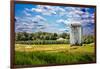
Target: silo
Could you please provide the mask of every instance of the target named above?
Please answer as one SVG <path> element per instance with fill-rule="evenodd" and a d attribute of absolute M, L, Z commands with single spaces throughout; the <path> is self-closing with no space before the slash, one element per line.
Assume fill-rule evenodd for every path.
<path fill-rule="evenodd" d="M 70 26 L 70 42 L 71 46 L 74 45 L 80 45 L 81 47 L 82 43 L 82 27 L 80 23 L 72 23 Z"/>

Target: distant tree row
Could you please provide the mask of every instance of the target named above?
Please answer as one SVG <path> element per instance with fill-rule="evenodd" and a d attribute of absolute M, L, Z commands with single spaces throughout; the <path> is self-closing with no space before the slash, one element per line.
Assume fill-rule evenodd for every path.
<path fill-rule="evenodd" d="M 31 40 L 29 41 L 34 40 L 57 40 L 58 38 L 69 39 L 69 34 L 68 33 L 64 33 L 60 34 L 54 33 L 40 32 L 31 33 L 21 32 L 17 32 L 16 35 L 16 41 L 26 41 Z"/>
<path fill-rule="evenodd" d="M 92 35 L 85 35 L 84 37 L 83 35 L 83 40 L 82 40 L 84 44 L 94 43 L 95 39 L 96 38 Z"/>
<path fill-rule="evenodd" d="M 61 34 L 54 33 L 40 32 L 31 33 L 21 32 L 17 32 L 16 35 L 16 43 L 23 44 L 66 44 L 71 43 L 69 41 L 70 37 L 68 33 L 59 33 Z M 93 43 L 94 43 L 94 39 L 95 40 L 93 35 L 84 35 L 82 38 L 82 43 L 86 44 Z M 60 40 L 60 41 L 59 42 L 59 40 Z"/>

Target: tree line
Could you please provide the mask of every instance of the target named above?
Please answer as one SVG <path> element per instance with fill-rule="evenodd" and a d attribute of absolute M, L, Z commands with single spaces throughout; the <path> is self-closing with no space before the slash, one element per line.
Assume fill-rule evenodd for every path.
<path fill-rule="evenodd" d="M 69 39 L 70 41 L 70 35 L 67 33 L 59 33 L 61 34 L 55 33 L 41 32 L 30 33 L 24 32 L 17 32 L 16 35 L 15 40 L 16 38 L 16 43 L 21 44 L 69 44 L 70 43 Z M 82 38 L 82 43 L 87 44 L 95 42 L 94 41 L 94 36 L 92 35 L 83 35 Z M 58 41 L 59 38 L 65 39 L 63 40 Z"/>
<path fill-rule="evenodd" d="M 16 41 L 22 41 L 35 40 L 57 40 L 58 38 L 69 39 L 69 34 L 68 33 L 64 33 L 60 34 L 54 33 L 40 32 L 31 33 L 23 32 L 17 32 L 16 35 Z"/>

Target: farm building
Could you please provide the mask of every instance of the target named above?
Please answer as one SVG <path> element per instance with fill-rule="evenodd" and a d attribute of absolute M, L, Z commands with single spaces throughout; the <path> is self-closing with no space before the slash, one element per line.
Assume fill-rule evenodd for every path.
<path fill-rule="evenodd" d="M 82 27 L 80 23 L 74 23 L 70 25 L 70 44 L 73 45 L 82 45 Z"/>
<path fill-rule="evenodd" d="M 67 39 L 62 38 L 58 38 L 57 41 L 63 41 Z"/>

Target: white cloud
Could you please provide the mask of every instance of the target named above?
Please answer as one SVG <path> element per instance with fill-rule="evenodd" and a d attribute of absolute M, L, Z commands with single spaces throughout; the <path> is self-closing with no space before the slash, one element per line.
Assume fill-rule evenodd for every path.
<path fill-rule="evenodd" d="M 55 9 L 56 11 L 60 11 L 65 12 L 65 9 L 64 9 L 60 7 L 56 7 Z"/>
<path fill-rule="evenodd" d="M 68 33 L 69 32 L 69 28 L 65 27 L 67 28 L 62 27 L 64 28 L 60 28 L 52 25 L 48 25 L 47 27 L 42 30 L 42 31 L 46 32 L 59 33 L 67 32 Z"/>
<path fill-rule="evenodd" d="M 34 12 L 34 11 L 40 13 L 44 15 L 49 15 L 56 14 L 56 12 L 55 12 L 53 7 L 44 5 L 37 5 L 37 8 L 32 8 L 31 11 Z"/>
<path fill-rule="evenodd" d="M 59 32 L 66 32 L 64 33 L 68 32 L 67 33 L 69 32 L 69 28 L 68 27 L 66 28 L 59 29 Z"/>
<path fill-rule="evenodd" d="M 25 8 L 25 11 L 30 11 L 30 9 L 29 8 Z"/>
<path fill-rule="evenodd" d="M 66 20 L 61 19 L 56 21 L 59 23 L 61 23 L 65 21 Z"/>
<path fill-rule="evenodd" d="M 34 8 L 32 8 L 31 11 L 40 12 L 41 14 L 42 10 L 43 9 Z"/>
<path fill-rule="evenodd" d="M 29 17 L 25 16 L 27 17 L 21 17 L 23 18 L 17 17 L 16 16 L 16 20 L 17 20 L 15 24 L 16 26 L 15 31 L 18 32 L 16 31 L 20 32 L 24 32 L 24 31 L 28 32 L 32 32 L 32 29 L 34 31 L 45 28 L 45 24 L 44 24 L 46 21 L 47 20 L 43 17 L 39 15 L 35 15 L 37 16 L 32 17 L 34 16 Z"/>
<path fill-rule="evenodd" d="M 58 12 L 58 15 L 64 15 L 65 11 L 66 13 L 65 9 L 60 7 L 54 6 L 41 5 L 37 5 L 37 7 L 35 8 L 31 8 L 30 11 L 35 12 L 41 13 L 41 14 L 50 16 L 51 15 L 57 15 Z M 30 9 L 25 9 L 28 10 Z"/>
<path fill-rule="evenodd" d="M 72 22 L 71 21 L 62 19 L 60 19 L 55 22 L 60 23 L 62 23 L 66 25 L 66 26 L 70 26 L 68 25 Z"/>
<path fill-rule="evenodd" d="M 53 15 L 64 16 L 69 15 L 69 17 L 70 17 L 73 18 L 71 17 L 75 18 L 75 17 L 79 18 L 79 14 L 80 15 L 84 14 L 84 12 L 80 10 L 83 8 L 73 7 L 65 7 L 53 6 L 41 5 L 37 5 L 36 8 L 31 8 L 30 11 L 33 12 L 41 13 L 43 15 L 49 15 L 47 16 Z M 29 11 L 29 9 L 27 8 L 25 9 Z"/>
<path fill-rule="evenodd" d="M 30 32 L 28 31 L 37 31 L 39 30 L 49 32 L 61 32 L 61 31 L 63 32 L 69 30 L 68 27 L 71 23 L 75 23 L 75 20 L 82 23 L 82 24 L 86 26 L 88 23 L 94 23 L 94 14 L 95 13 L 91 14 L 89 12 L 88 13 L 86 8 L 86 12 L 85 12 L 81 10 L 83 8 L 73 7 L 65 7 L 53 6 L 41 5 L 37 5 L 36 8 L 32 8 L 28 9 L 30 8 L 25 8 L 24 13 L 26 17 L 21 18 L 17 17 L 14 18 L 17 20 L 16 25 L 16 30 L 26 31 Z M 52 24 L 47 23 L 48 20 L 42 16 L 44 16 L 44 15 L 48 16 L 52 16 L 53 17 L 52 15 L 56 15 L 58 16 L 57 20 L 54 21 L 56 21 L 55 24 L 51 23 Z M 66 29 L 63 28 L 59 29 L 58 27 L 60 24 L 59 23 L 66 25 Z M 40 13 L 40 15 L 32 16 L 32 14 L 30 12 Z M 60 16 L 62 17 L 59 17 Z"/>
<path fill-rule="evenodd" d="M 39 15 L 36 15 L 34 18 L 35 20 L 40 21 L 45 21 L 47 20 L 43 17 Z"/>
<path fill-rule="evenodd" d="M 31 16 L 31 14 L 24 10 L 23 13 L 27 16 Z"/>

